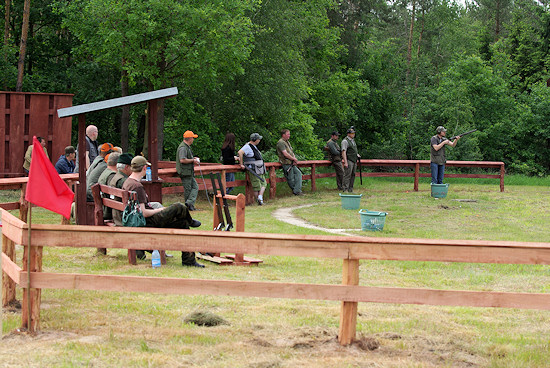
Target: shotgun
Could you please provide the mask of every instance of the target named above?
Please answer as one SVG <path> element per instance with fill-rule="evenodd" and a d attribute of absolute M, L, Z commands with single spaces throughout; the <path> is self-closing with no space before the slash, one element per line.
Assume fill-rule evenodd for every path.
<path fill-rule="evenodd" d="M 479 129 L 474 129 L 469 131 L 468 131 L 464 133 L 457 135 L 454 136 L 449 139 L 450 140 L 452 141 L 453 140 L 457 138 L 460 138 L 464 136 L 472 133 L 478 130 Z"/>
<path fill-rule="evenodd" d="M 227 199 L 225 196 L 225 189 L 222 184 L 221 177 L 220 173 L 216 173 L 220 189 L 222 199 L 223 203 L 223 207 L 227 224 L 223 230 L 225 231 L 229 231 L 233 226 L 232 220 L 228 204 Z"/>

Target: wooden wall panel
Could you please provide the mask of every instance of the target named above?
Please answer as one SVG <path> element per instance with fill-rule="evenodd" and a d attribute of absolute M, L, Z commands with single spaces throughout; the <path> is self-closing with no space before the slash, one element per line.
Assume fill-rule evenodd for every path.
<path fill-rule="evenodd" d="M 60 155 L 64 153 L 64 148 L 70 144 L 71 140 L 72 121 L 71 117 L 61 119 L 57 117 L 57 109 L 72 106 L 72 94 L 21 93 L 12 92 L 0 92 L 0 177 L 24 176 L 23 164 L 24 155 L 28 147 L 32 142 L 33 135 L 44 137 L 47 141 L 48 154 L 52 163 L 56 162 Z"/>

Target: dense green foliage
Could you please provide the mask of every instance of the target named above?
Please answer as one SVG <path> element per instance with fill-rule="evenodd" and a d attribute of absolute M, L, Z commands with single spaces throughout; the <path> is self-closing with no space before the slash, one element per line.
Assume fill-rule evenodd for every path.
<path fill-rule="evenodd" d="M 235 132 L 238 145 L 246 142 L 251 131 L 265 136 L 259 148 L 271 158 L 282 127 L 291 129 L 295 149 L 301 159 L 322 158 L 321 148 L 333 129 L 344 131 L 353 124 L 358 131 L 357 140 L 364 158 L 429 159 L 429 140 L 438 125 L 445 125 L 453 135 L 476 127 L 480 132 L 463 139 L 455 148 L 447 151 L 450 159 L 504 161 L 509 171 L 542 177 L 550 172 L 550 92 L 547 86 L 550 61 L 550 10 L 546 3 L 529 0 L 476 0 L 462 5 L 446 0 L 397 1 L 367 0 L 290 0 L 213 0 L 207 1 L 139 0 L 33 0 L 24 81 L 24 91 L 75 93 L 74 105 L 174 86 L 179 88 L 179 97 L 166 100 L 159 124 L 164 124 L 163 159 L 173 159 L 183 132 L 189 128 L 200 135 L 193 149 L 205 161 L 217 161 L 225 132 Z M 141 152 L 145 120 L 143 106 L 131 107 L 128 129 L 121 121 L 121 110 L 106 111 L 86 117 L 100 128 L 99 141 L 110 140 L 118 144 L 128 130 L 130 151 Z M 17 55 L 21 30 L 23 0 L 12 1 L 0 68 L 1 88 L 14 90 L 17 76 Z"/>

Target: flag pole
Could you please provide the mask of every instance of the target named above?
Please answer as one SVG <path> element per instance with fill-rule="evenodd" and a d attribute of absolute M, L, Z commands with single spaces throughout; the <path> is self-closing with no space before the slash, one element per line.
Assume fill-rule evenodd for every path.
<path fill-rule="evenodd" d="M 28 240 L 27 263 L 27 305 L 28 321 L 27 332 L 30 333 L 31 329 L 31 293 L 30 289 L 31 281 L 31 236 L 32 212 L 32 203 L 29 202 L 28 213 Z"/>

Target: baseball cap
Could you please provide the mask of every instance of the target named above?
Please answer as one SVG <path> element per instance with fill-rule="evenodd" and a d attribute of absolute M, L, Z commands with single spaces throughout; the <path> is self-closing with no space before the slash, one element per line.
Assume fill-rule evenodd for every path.
<path fill-rule="evenodd" d="M 442 126 L 438 126 L 436 130 L 437 133 L 444 132 L 448 131 L 445 129 L 447 128 L 445 128 Z"/>
<path fill-rule="evenodd" d="M 193 133 L 192 131 L 188 130 L 184 132 L 183 137 L 184 138 L 197 138 L 198 136 L 198 135 Z"/>
<path fill-rule="evenodd" d="M 347 134 L 354 133 L 355 133 L 355 130 L 353 126 L 351 127 L 347 130 Z"/>
<path fill-rule="evenodd" d="M 126 164 L 127 165 L 131 165 L 132 160 L 134 157 L 132 154 L 128 153 L 124 153 L 120 155 L 118 159 L 118 163 Z"/>
<path fill-rule="evenodd" d="M 330 134 L 333 135 L 339 136 L 341 134 L 337 131 L 334 131 Z"/>
<path fill-rule="evenodd" d="M 103 143 L 100 148 L 100 152 L 107 153 L 112 152 L 114 147 L 111 143 Z"/>
<path fill-rule="evenodd" d="M 264 138 L 258 133 L 252 133 L 250 136 L 250 141 L 262 140 L 260 139 Z"/>
<path fill-rule="evenodd" d="M 135 156 L 131 161 L 131 167 L 134 168 L 140 167 L 146 165 L 150 166 L 151 164 L 152 163 L 148 162 L 146 158 L 142 156 Z"/>

